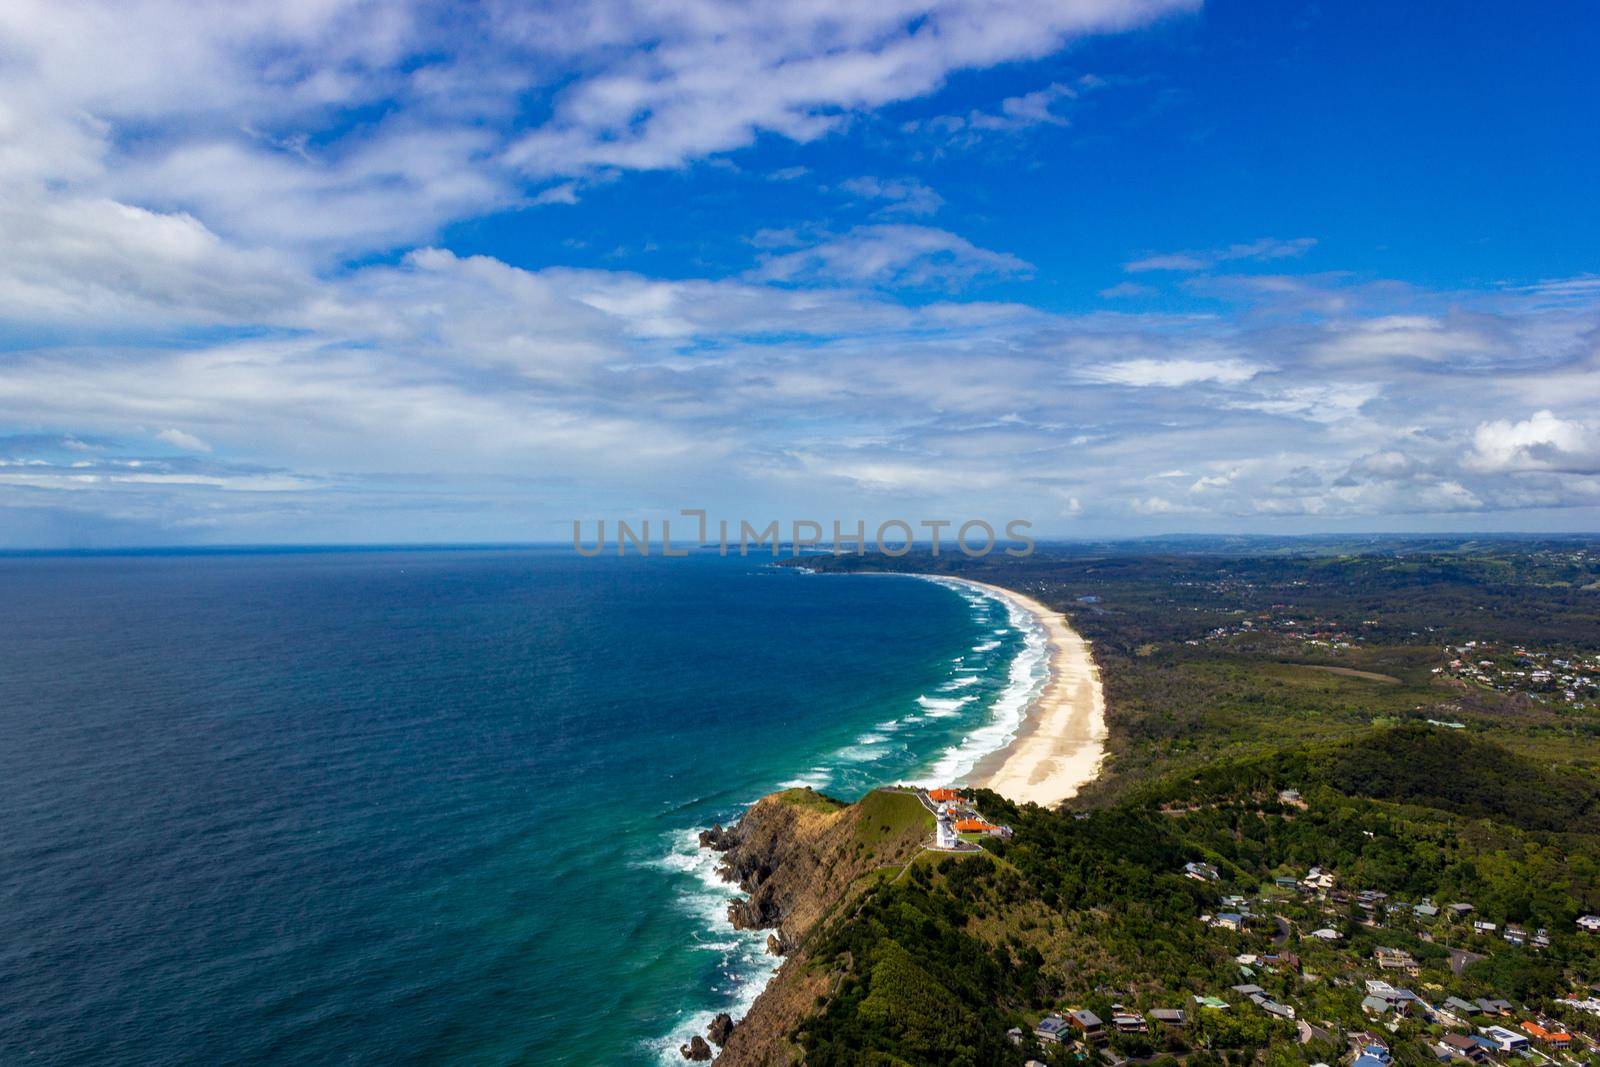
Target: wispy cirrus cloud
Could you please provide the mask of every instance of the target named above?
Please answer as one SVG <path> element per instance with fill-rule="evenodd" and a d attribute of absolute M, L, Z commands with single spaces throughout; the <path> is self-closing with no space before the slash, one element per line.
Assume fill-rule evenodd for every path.
<path fill-rule="evenodd" d="M 1123 270 L 1134 273 L 1156 271 L 1195 272 L 1209 270 L 1226 263 L 1246 261 L 1270 261 L 1302 257 L 1316 245 L 1315 238 L 1304 237 L 1288 240 L 1266 238 L 1219 248 L 1148 255 L 1125 263 Z"/>
<path fill-rule="evenodd" d="M 903 224 L 865 225 L 798 250 L 767 255 L 752 274 L 755 279 L 772 282 L 826 282 L 894 287 L 945 288 L 977 279 L 1026 275 L 1032 266 L 1013 254 L 982 248 L 951 232 L 931 227 Z"/>

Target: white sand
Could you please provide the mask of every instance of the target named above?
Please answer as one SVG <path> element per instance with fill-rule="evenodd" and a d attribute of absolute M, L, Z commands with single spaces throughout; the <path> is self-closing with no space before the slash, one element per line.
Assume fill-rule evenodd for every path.
<path fill-rule="evenodd" d="M 1053 806 L 1073 796 L 1098 775 L 1105 753 L 1106 727 L 1104 698 L 1099 675 L 1087 642 L 1067 625 L 1063 616 L 1031 598 L 994 585 L 962 579 L 1031 613 L 1045 631 L 1051 646 L 1050 675 L 1017 736 L 1008 746 L 982 761 L 967 779 L 967 784 L 986 787 L 1016 802 Z"/>

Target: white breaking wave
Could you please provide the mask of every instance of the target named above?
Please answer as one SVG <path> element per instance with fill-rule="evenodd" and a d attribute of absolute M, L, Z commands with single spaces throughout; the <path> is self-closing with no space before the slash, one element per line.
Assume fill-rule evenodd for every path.
<path fill-rule="evenodd" d="M 649 1043 L 649 1049 L 662 1064 L 684 1064 L 679 1048 L 697 1034 L 703 1036 L 715 1016 L 724 1010 L 737 1020 L 746 1014 L 783 960 L 766 952 L 767 931 L 735 931 L 727 919 L 728 904 L 744 895 L 737 887 L 722 880 L 716 869 L 721 854 L 699 847 L 698 830 L 688 829 L 670 834 L 668 851 L 655 865 L 692 878 L 693 887 L 677 895 L 677 903 L 701 922 L 707 937 L 694 941 L 694 949 L 720 953 L 719 972 L 731 981 L 731 988 L 721 991 L 721 1004 L 698 1012 L 681 1014 L 671 1032 Z"/>
<path fill-rule="evenodd" d="M 1044 629 L 1031 614 L 1004 597 L 985 593 L 987 597 L 1005 605 L 1011 629 L 1023 633 L 1023 643 L 1010 663 L 1005 687 L 994 699 L 987 722 L 973 730 L 935 759 L 917 784 L 931 786 L 959 784 L 985 756 L 1002 749 L 1013 741 L 1026 718 L 1029 707 L 1042 691 L 1048 678 L 1049 640 Z M 940 578 L 928 578 L 940 584 L 952 584 Z M 992 642 L 989 647 L 998 647 L 999 642 Z"/>
<path fill-rule="evenodd" d="M 958 714 L 961 708 L 975 700 L 975 696 L 950 697 L 932 697 L 923 695 L 918 697 L 916 701 L 918 705 L 925 709 L 926 717 L 933 718 L 949 717 Z"/>
<path fill-rule="evenodd" d="M 727 919 L 728 904 L 744 895 L 715 872 L 720 854 L 699 847 L 697 829 L 673 834 L 670 850 L 658 865 L 693 878 L 693 888 L 680 896 L 680 904 L 703 923 L 706 936 L 694 942 L 695 950 L 721 953 L 719 969 L 730 985 L 717 991 L 719 1004 L 700 1011 L 681 1014 L 668 1034 L 649 1043 L 649 1051 L 663 1064 L 682 1065 L 679 1047 L 706 1030 L 718 1012 L 726 1011 L 736 1020 L 743 1018 L 783 961 L 765 952 L 767 931 L 733 931 Z M 974 622 L 984 622 L 988 601 L 1003 604 L 1010 626 L 993 630 L 997 638 L 1019 631 L 1024 640 L 1008 667 L 1006 685 L 994 698 L 986 719 L 933 760 L 920 779 L 910 778 L 913 783 L 929 786 L 960 783 L 984 757 L 1011 743 L 1048 677 L 1048 639 L 1041 625 L 1027 612 L 1001 596 L 941 578 L 926 578 L 960 593 L 974 609 Z M 824 789 L 840 775 L 861 774 L 860 765 L 878 759 L 899 746 L 885 746 L 886 735 L 926 720 L 957 717 L 978 695 L 934 696 L 923 694 L 915 700 L 924 712 L 885 721 L 804 773 L 781 783 L 781 787 Z M 965 656 L 952 660 L 952 676 L 938 690 L 946 693 L 981 683 L 988 668 L 961 665 Z M 1000 647 L 1001 640 L 985 640 L 972 648 L 972 653 L 986 653 Z"/>

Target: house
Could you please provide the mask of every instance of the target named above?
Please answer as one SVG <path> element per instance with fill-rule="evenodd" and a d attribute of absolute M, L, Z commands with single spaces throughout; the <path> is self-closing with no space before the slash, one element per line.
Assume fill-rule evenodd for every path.
<path fill-rule="evenodd" d="M 1299 884 L 1298 880 L 1291 876 L 1285 876 L 1274 878 L 1274 885 L 1279 888 L 1291 890 L 1297 889 Z"/>
<path fill-rule="evenodd" d="M 1277 1017 L 1289 1020 L 1294 1020 L 1296 1016 L 1295 1009 L 1291 1006 L 1268 999 L 1263 999 L 1254 1001 L 1262 1010 Z"/>
<path fill-rule="evenodd" d="M 1335 879 L 1331 872 L 1325 872 L 1319 867 L 1313 866 L 1301 883 L 1310 890 L 1321 892 L 1325 892 L 1333 888 Z"/>
<path fill-rule="evenodd" d="M 960 804 L 964 801 L 959 791 L 948 788 L 936 788 L 928 791 L 928 798 L 936 804 L 943 803 Z"/>
<path fill-rule="evenodd" d="M 1481 1011 L 1477 1004 L 1455 996 L 1448 996 L 1442 1006 L 1464 1020 Z"/>
<path fill-rule="evenodd" d="M 1013 1027 L 1007 1030 L 1007 1038 L 1014 1046 L 1021 1046 L 1024 1042 L 1026 1034 L 1020 1027 Z"/>
<path fill-rule="evenodd" d="M 1466 903 L 1453 903 L 1447 907 L 1452 919 L 1461 919 L 1475 910 L 1473 905 Z"/>
<path fill-rule="evenodd" d="M 1468 1035 L 1450 1034 L 1441 1039 L 1439 1045 L 1446 1055 L 1465 1059 L 1475 1063 L 1482 1063 L 1488 1060 L 1488 1050 L 1479 1039 Z"/>
<path fill-rule="evenodd" d="M 1192 999 L 1198 1007 L 1211 1010 L 1227 1010 L 1230 1006 L 1226 1001 L 1216 997 L 1195 995 Z"/>
<path fill-rule="evenodd" d="M 1475 920 L 1472 925 L 1475 932 L 1482 934 L 1492 934 L 1497 930 L 1497 924 L 1483 920 Z"/>
<path fill-rule="evenodd" d="M 1195 880 L 1212 882 L 1220 879 L 1220 873 L 1214 865 L 1208 863 L 1191 861 L 1185 864 L 1183 869 L 1186 876 Z"/>
<path fill-rule="evenodd" d="M 1179 1028 L 1186 1026 L 1186 1013 L 1181 1009 L 1158 1008 L 1152 1010 L 1150 1014 L 1157 1024 L 1164 1027 Z"/>
<path fill-rule="evenodd" d="M 1114 1007 L 1111 1020 L 1113 1028 L 1120 1034 L 1139 1034 L 1148 1033 L 1148 1025 L 1142 1015 L 1119 1008 Z"/>
<path fill-rule="evenodd" d="M 1359 1052 L 1351 1067 L 1388 1067 L 1392 1059 L 1388 1047 L 1376 1040 L 1370 1038 L 1363 1043 L 1358 1040 Z"/>
<path fill-rule="evenodd" d="M 1068 1028 L 1068 1024 L 1065 1018 L 1058 1014 L 1052 1014 L 1045 1017 L 1034 1029 L 1034 1035 L 1040 1041 L 1047 1044 L 1059 1044 L 1062 1040 L 1062 1035 Z"/>
<path fill-rule="evenodd" d="M 1419 965 L 1416 959 L 1409 953 L 1402 950 L 1394 949 L 1385 950 L 1381 949 L 1375 952 L 1375 957 L 1381 968 L 1388 970 L 1398 970 L 1414 974 L 1418 971 Z"/>
<path fill-rule="evenodd" d="M 1425 902 L 1414 907 L 1414 911 L 1417 917 L 1425 921 L 1431 921 L 1437 917 L 1440 912 L 1438 907 L 1429 902 Z"/>
<path fill-rule="evenodd" d="M 1571 1033 L 1553 1023 L 1549 1027 L 1530 1021 L 1524 1021 L 1520 1024 L 1522 1029 L 1535 1040 L 1556 1049 L 1566 1049 L 1571 1047 L 1573 1040 Z"/>
<path fill-rule="evenodd" d="M 1302 797 L 1300 791 L 1293 789 L 1283 789 L 1278 794 L 1278 798 L 1280 802 L 1292 805 L 1298 805 L 1302 804 Z"/>
<path fill-rule="evenodd" d="M 1104 1036 L 1103 1024 L 1099 1017 L 1091 1011 L 1084 1009 L 1078 1009 L 1069 1012 L 1069 1019 L 1073 1027 L 1078 1030 L 1082 1037 L 1086 1040 L 1092 1042 L 1099 1040 Z"/>
<path fill-rule="evenodd" d="M 1342 936 L 1339 932 L 1329 928 L 1322 928 L 1313 931 L 1307 936 L 1330 942 L 1340 940 Z"/>
<path fill-rule="evenodd" d="M 1542 948 L 1548 948 L 1552 944 L 1548 930 L 1544 928 L 1539 928 L 1532 939 L 1532 943 L 1535 947 Z"/>
<path fill-rule="evenodd" d="M 1515 946 L 1521 946 L 1526 944 L 1528 936 L 1526 932 L 1520 928 L 1508 925 L 1503 932 L 1502 936 L 1505 941 Z"/>
<path fill-rule="evenodd" d="M 1265 994 L 1265 990 L 1260 986 L 1252 984 L 1242 984 L 1231 987 L 1234 992 L 1246 997 L 1253 997 L 1259 994 Z"/>
<path fill-rule="evenodd" d="M 1499 1052 L 1519 1052 L 1529 1048 L 1529 1040 L 1526 1036 L 1500 1026 L 1491 1026 L 1480 1029 L 1480 1033 L 1492 1043 Z"/>
<path fill-rule="evenodd" d="M 1511 1015 L 1512 1005 L 1503 999 L 1478 998 L 1476 1002 L 1481 1013 L 1489 1015 Z"/>
<path fill-rule="evenodd" d="M 1582 916 L 1576 920 L 1578 926 L 1587 932 L 1592 933 L 1600 933 L 1600 915 L 1595 915 L 1591 914 Z"/>
<path fill-rule="evenodd" d="M 1236 931 L 1242 928 L 1244 924 L 1244 917 L 1238 913 L 1220 913 L 1213 920 L 1212 925 L 1218 927 Z"/>
<path fill-rule="evenodd" d="M 1378 996 L 1369 994 L 1361 1001 L 1361 1009 L 1364 1014 L 1371 1015 L 1383 1015 L 1391 1009 L 1391 1004 L 1388 999 Z"/>

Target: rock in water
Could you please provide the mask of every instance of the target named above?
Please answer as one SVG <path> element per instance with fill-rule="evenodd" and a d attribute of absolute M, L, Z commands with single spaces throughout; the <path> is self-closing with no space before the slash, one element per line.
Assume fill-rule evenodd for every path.
<path fill-rule="evenodd" d="M 700 847 L 720 851 L 727 851 L 738 844 L 738 835 L 733 831 L 725 828 L 718 822 L 709 829 L 700 831 L 699 836 Z"/>
<path fill-rule="evenodd" d="M 713 1055 L 712 1049 L 704 1037 L 695 1035 L 690 1042 L 679 1047 L 683 1057 L 692 1061 L 708 1061 L 712 1059 Z"/>
<path fill-rule="evenodd" d="M 780 933 L 769 934 L 766 944 L 768 953 L 774 956 L 782 956 L 787 954 L 789 947 L 784 936 Z"/>
<path fill-rule="evenodd" d="M 719 1013 L 708 1027 L 708 1036 L 711 1042 L 720 1047 L 726 1044 L 728 1038 L 731 1034 L 734 1026 L 733 1021 L 728 1013 Z"/>

